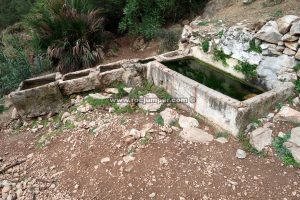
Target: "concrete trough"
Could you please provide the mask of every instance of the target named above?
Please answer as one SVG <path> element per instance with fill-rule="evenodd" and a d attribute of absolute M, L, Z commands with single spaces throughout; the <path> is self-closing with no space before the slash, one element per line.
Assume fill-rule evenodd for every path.
<path fill-rule="evenodd" d="M 156 85 L 162 87 L 175 98 L 181 98 L 189 100 L 184 104 L 198 113 L 209 122 L 217 127 L 222 129 L 236 136 L 241 132 L 243 132 L 248 124 L 252 122 L 252 120 L 265 116 L 271 108 L 275 106 L 276 103 L 286 100 L 292 93 L 294 88 L 293 84 L 284 84 L 280 87 L 253 97 L 243 101 L 237 100 L 197 82 L 179 73 L 168 68 L 168 67 L 157 61 L 154 61 L 147 64 L 147 77 L 148 81 L 152 82 Z M 176 56 L 174 59 L 182 58 L 182 56 Z M 172 60 L 168 58 L 167 60 Z"/>
<path fill-rule="evenodd" d="M 58 86 L 58 79 L 62 76 L 58 73 L 48 75 L 30 79 L 26 80 L 22 82 L 17 90 L 9 95 L 12 102 L 19 114 L 23 118 L 29 118 L 36 117 L 50 113 L 58 113 L 61 109 L 62 104 L 63 106 L 63 97 Z"/>
<path fill-rule="evenodd" d="M 83 70 L 66 74 L 63 77 L 59 82 L 59 86 L 64 96 L 65 95 L 70 95 L 72 94 L 84 92 L 96 89 L 99 85 L 100 84 L 98 78 L 99 73 L 96 69 L 92 68 L 84 70 Z"/>

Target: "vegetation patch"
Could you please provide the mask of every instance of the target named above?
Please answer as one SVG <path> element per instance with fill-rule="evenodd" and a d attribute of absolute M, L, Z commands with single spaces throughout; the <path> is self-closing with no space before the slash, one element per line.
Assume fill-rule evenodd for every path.
<path fill-rule="evenodd" d="M 208 52 L 210 47 L 209 41 L 210 40 L 206 39 L 202 42 L 202 49 L 206 54 Z"/>
<path fill-rule="evenodd" d="M 0 114 L 4 112 L 6 109 L 4 106 L 5 105 L 0 105 Z"/>
<path fill-rule="evenodd" d="M 300 163 L 297 163 L 291 153 L 284 145 L 284 143 L 288 141 L 291 136 L 291 133 L 287 133 L 284 137 L 278 137 L 273 141 L 273 145 L 276 151 L 276 152 L 281 159 L 285 165 L 289 166 L 291 165 L 298 168 L 300 167 Z"/>
<path fill-rule="evenodd" d="M 251 40 L 250 42 L 249 40 L 249 47 L 248 51 L 251 52 L 262 53 L 262 49 L 261 49 L 260 45 L 256 45 L 255 42 L 255 40 Z"/>
<path fill-rule="evenodd" d="M 180 38 L 180 32 L 166 29 L 161 29 L 158 33 L 158 38 L 160 38 L 161 39 L 160 44 L 160 50 L 163 54 L 163 52 L 173 51 L 177 49 L 178 49 L 178 41 Z"/>
<path fill-rule="evenodd" d="M 293 67 L 294 71 L 298 72 L 300 69 L 300 62 L 296 62 L 298 63 Z"/>
<path fill-rule="evenodd" d="M 164 124 L 164 120 L 161 115 L 158 115 L 155 119 L 155 123 L 158 125 L 163 126 Z"/>
<path fill-rule="evenodd" d="M 213 56 L 214 60 L 219 61 L 221 61 L 222 62 L 224 66 L 228 66 L 227 59 L 231 58 L 230 57 L 230 56 L 224 53 L 222 49 L 220 50 L 219 50 L 216 48 L 215 47 L 213 54 Z"/>
<path fill-rule="evenodd" d="M 235 70 L 240 72 L 244 74 L 246 78 L 247 79 L 251 80 L 256 78 L 257 77 L 257 73 L 256 68 L 257 70 L 257 65 L 251 64 L 247 62 L 240 62 L 239 60 L 238 66 L 237 64 L 234 68 Z"/>
<path fill-rule="evenodd" d="M 215 135 L 216 138 L 222 138 L 220 137 L 227 138 L 229 137 L 229 134 L 226 132 L 217 132 Z"/>
<path fill-rule="evenodd" d="M 248 152 L 258 156 L 261 157 L 266 157 L 267 155 L 267 153 L 266 152 L 262 150 L 263 151 L 259 151 L 250 144 L 250 140 L 247 136 L 246 134 L 242 133 L 241 132 L 238 136 L 239 141 L 241 142 L 244 150 Z"/>

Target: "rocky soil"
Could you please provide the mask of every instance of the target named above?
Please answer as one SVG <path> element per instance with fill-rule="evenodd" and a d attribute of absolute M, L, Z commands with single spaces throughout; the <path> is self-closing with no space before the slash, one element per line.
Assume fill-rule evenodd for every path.
<path fill-rule="evenodd" d="M 284 165 L 277 155 L 277 151 L 271 144 L 274 139 L 288 132 L 300 122 L 300 114 L 295 109 L 299 109 L 297 99 L 288 107 L 276 108 L 265 118 L 256 120 L 248 126 L 249 145 L 263 151 L 254 151 L 248 148 L 248 143 L 233 137 L 207 124 L 196 115 L 181 109 L 174 105 L 150 104 L 129 105 L 136 108 L 134 112 L 126 111 L 121 113 L 110 105 L 96 106 L 87 103 L 87 99 L 101 97 L 101 99 L 111 96 L 106 93 L 95 93 L 84 96 L 74 96 L 66 102 L 60 115 L 48 116 L 28 121 L 15 120 L 5 128 L 1 129 L 0 140 L 0 186 L 1 194 L 0 199 L 182 199 L 300 199 L 300 170 L 295 167 Z M 299 131 L 294 130 L 295 134 L 290 140 L 294 148 L 298 148 Z M 109 93 L 118 93 L 117 89 L 109 89 L 104 90 Z M 285 109 L 293 109 L 294 113 L 291 117 Z M 128 105 L 118 104 L 128 110 Z M 146 95 L 155 98 L 155 94 Z M 131 91 L 130 87 L 125 90 Z"/>

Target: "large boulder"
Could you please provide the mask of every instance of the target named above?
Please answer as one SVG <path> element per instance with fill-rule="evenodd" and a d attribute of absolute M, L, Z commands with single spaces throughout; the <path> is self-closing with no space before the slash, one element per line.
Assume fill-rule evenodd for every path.
<path fill-rule="evenodd" d="M 261 30 L 256 33 L 255 37 L 259 39 L 270 43 L 277 44 L 278 44 L 279 40 L 280 42 L 283 35 L 279 32 L 277 23 L 274 21 L 268 21 L 261 29 Z"/>
<path fill-rule="evenodd" d="M 214 137 L 210 134 L 198 128 L 192 127 L 193 128 L 188 128 L 181 131 L 180 135 L 183 139 L 191 142 L 195 142 L 200 143 L 207 144 L 212 141 L 213 141 Z"/>
<path fill-rule="evenodd" d="M 181 115 L 179 119 L 179 123 L 180 127 L 184 129 L 185 128 L 197 127 L 199 126 L 199 122 L 194 118 L 190 117 L 188 117 Z"/>
<path fill-rule="evenodd" d="M 269 89 L 273 89 L 275 88 L 281 84 L 278 80 L 278 75 L 286 73 L 284 72 L 287 71 L 291 71 L 295 64 L 295 59 L 292 57 L 286 55 L 282 55 L 277 57 L 268 56 L 264 57 L 264 58 L 257 68 L 257 73 L 263 84 Z"/>
<path fill-rule="evenodd" d="M 140 97 L 139 103 L 138 106 L 142 109 L 146 111 L 152 112 L 156 112 L 157 111 L 161 108 L 162 104 L 157 95 L 152 93 L 149 93 L 145 95 Z"/>
<path fill-rule="evenodd" d="M 285 106 L 281 108 L 280 112 L 275 115 L 274 120 L 277 121 L 282 121 L 294 123 L 300 123 L 300 112 L 293 109 L 289 107 Z"/>
<path fill-rule="evenodd" d="M 174 110 L 170 108 L 166 108 L 164 111 L 160 112 L 161 117 L 163 118 L 165 126 L 166 125 L 171 125 L 177 121 L 179 117 L 178 113 Z"/>
<path fill-rule="evenodd" d="M 262 127 L 260 128 L 259 128 L 250 133 L 250 143 L 253 147 L 259 151 L 263 150 L 265 147 L 271 145 L 272 141 L 272 130 L 268 128 L 264 128 Z"/>
<path fill-rule="evenodd" d="M 277 20 L 278 28 L 279 32 L 283 34 L 288 33 L 292 25 L 292 23 L 300 19 L 298 16 L 292 15 L 287 15 L 283 17 L 282 17 Z"/>
<path fill-rule="evenodd" d="M 300 127 L 296 127 L 291 130 L 291 136 L 288 142 L 284 143 L 284 146 L 289 149 L 293 156 L 296 161 L 300 163 Z"/>
<path fill-rule="evenodd" d="M 292 25 L 291 29 L 290 30 L 290 34 L 294 36 L 295 35 L 300 35 L 300 21 L 296 21 L 298 22 L 294 22 Z"/>

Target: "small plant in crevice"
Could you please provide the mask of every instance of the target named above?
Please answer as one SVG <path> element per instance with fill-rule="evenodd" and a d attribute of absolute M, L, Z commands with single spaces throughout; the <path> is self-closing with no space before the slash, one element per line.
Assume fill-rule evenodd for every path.
<path fill-rule="evenodd" d="M 5 105 L 0 105 L 0 114 L 4 112 L 6 109 L 4 106 Z"/>
<path fill-rule="evenodd" d="M 262 53 L 262 50 L 260 46 L 255 44 L 255 40 L 251 40 L 250 42 L 249 40 L 249 47 L 248 52 L 251 52 Z"/>
<path fill-rule="evenodd" d="M 295 72 L 298 72 L 300 69 L 300 62 L 297 62 L 295 66 L 293 68 Z"/>
<path fill-rule="evenodd" d="M 202 49 L 206 54 L 209 50 L 210 46 L 209 40 L 207 39 L 206 39 L 202 42 L 201 47 L 202 45 Z"/>
<path fill-rule="evenodd" d="M 155 123 L 158 125 L 163 126 L 164 124 L 164 120 L 161 115 L 157 116 L 155 119 Z"/>
<path fill-rule="evenodd" d="M 300 93 L 300 80 L 299 79 L 294 82 L 296 92 L 299 93 Z"/>
<path fill-rule="evenodd" d="M 222 138 L 220 137 L 227 138 L 229 137 L 229 134 L 226 132 L 217 132 L 215 135 L 216 138 Z"/>
<path fill-rule="evenodd" d="M 224 30 L 222 30 L 217 33 L 217 34 L 220 39 L 224 36 Z"/>
<path fill-rule="evenodd" d="M 279 110 L 283 107 L 283 103 L 282 102 L 278 102 L 275 104 L 275 108 Z"/>
<path fill-rule="evenodd" d="M 268 154 L 264 151 L 259 151 L 251 145 L 250 140 L 247 136 L 246 134 L 242 133 L 241 132 L 238 136 L 239 141 L 241 142 L 244 150 L 248 152 L 258 156 L 261 157 L 266 157 L 267 155 Z"/>
<path fill-rule="evenodd" d="M 149 136 L 147 134 L 146 136 L 140 139 L 140 143 L 143 145 L 145 145 L 149 144 L 150 140 Z"/>
<path fill-rule="evenodd" d="M 251 80 L 256 78 L 257 77 L 257 73 L 256 68 L 257 70 L 257 65 L 251 64 L 247 62 L 239 62 L 234 68 L 235 70 L 240 72 L 244 74 L 246 78 L 246 79 Z"/>
<path fill-rule="evenodd" d="M 228 66 L 227 59 L 231 58 L 230 57 L 230 56 L 224 53 L 222 49 L 220 50 L 219 51 L 216 47 L 213 52 L 213 56 L 214 60 L 219 61 L 221 61 L 222 62 L 224 66 Z"/>
<path fill-rule="evenodd" d="M 291 136 L 291 133 L 287 133 L 284 137 L 277 137 L 273 142 L 273 146 L 275 149 L 277 154 L 281 159 L 285 165 L 289 166 L 291 165 L 298 168 L 300 167 L 300 163 L 297 163 L 294 158 L 290 151 L 284 146 L 284 143 L 288 141 Z"/>
<path fill-rule="evenodd" d="M 198 23 L 198 26 L 208 26 L 210 22 L 208 21 L 202 21 Z"/>

